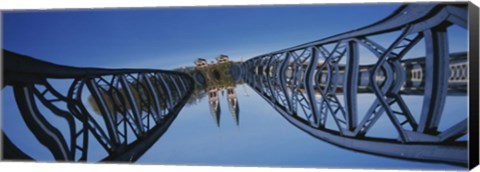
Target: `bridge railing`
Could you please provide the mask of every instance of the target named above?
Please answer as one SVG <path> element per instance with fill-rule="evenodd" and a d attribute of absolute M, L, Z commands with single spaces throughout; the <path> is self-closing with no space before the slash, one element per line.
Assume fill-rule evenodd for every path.
<path fill-rule="evenodd" d="M 459 122 L 440 129 L 439 124 L 444 114 L 445 103 L 449 90 L 454 86 L 462 92 L 466 92 L 468 68 L 460 58 L 450 58 L 449 44 L 447 30 L 451 27 L 455 26 L 466 30 L 467 18 L 467 4 L 442 4 L 427 3 L 403 5 L 389 16 L 382 20 L 369 26 L 289 48 L 257 56 L 244 62 L 245 81 L 289 121 L 309 134 L 336 145 L 359 151 L 387 156 L 410 159 L 446 162 L 467 165 L 467 149 L 466 142 L 458 139 L 467 134 L 467 114 L 458 114 Z M 415 106 L 422 107 L 419 113 L 412 112 L 413 107 L 401 96 L 407 91 L 414 92 L 404 87 L 412 88 L 411 80 L 420 79 L 422 91 L 414 94 L 422 94 L 422 99 Z M 372 127 L 380 125 L 377 120 L 386 115 L 398 138 L 372 137 L 369 133 Z M 361 93 L 362 87 L 368 87 L 374 98 L 373 103 L 369 105 L 365 114 L 359 114 L 359 100 L 357 96 Z M 426 55 L 420 63 L 404 58 L 408 53 L 417 51 L 422 48 Z M 365 49 L 376 58 L 369 67 L 360 65 L 359 61 L 365 58 L 365 54 L 360 54 L 360 48 Z M 391 42 L 387 43 L 376 41 L 371 37 L 389 35 Z M 423 41 L 423 47 L 417 45 Z M 422 76 L 415 76 L 418 72 Z"/>
<path fill-rule="evenodd" d="M 4 50 L 4 87 L 12 87 L 18 109 L 29 130 L 39 142 L 49 150 L 55 160 L 68 161 L 90 161 L 94 159 L 102 161 L 135 161 L 160 138 L 172 122 L 189 97 L 193 89 L 193 80 L 187 75 L 173 71 L 142 69 L 116 69 L 80 68 L 58 65 L 42 61 L 23 55 Z M 4 141 L 3 158 L 7 160 L 22 159 L 33 159 L 28 152 L 23 152 L 16 142 L 30 142 L 25 140 L 18 141 L 10 139 L 9 135 L 18 133 L 4 133 Z M 100 155 L 94 158 L 90 155 Z M 62 126 L 62 122 L 68 124 Z"/>

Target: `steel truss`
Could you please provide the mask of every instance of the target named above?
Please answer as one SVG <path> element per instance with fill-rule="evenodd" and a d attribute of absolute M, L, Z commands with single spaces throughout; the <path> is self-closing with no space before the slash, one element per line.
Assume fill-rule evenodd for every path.
<path fill-rule="evenodd" d="M 116 69 L 78 68 L 58 65 L 34 59 L 30 57 L 3 50 L 5 68 L 4 87 L 9 86 L 13 87 L 16 102 L 24 121 L 37 140 L 51 152 L 55 160 L 62 161 L 88 161 L 90 151 L 106 152 L 105 157 L 100 161 L 135 161 L 149 149 L 166 131 L 188 99 L 193 89 L 193 80 L 187 75 L 173 71 L 138 69 Z M 8 137 L 8 133 L 4 133 L 4 159 L 32 159 L 29 155 L 20 150 Z M 48 109 L 57 118 L 65 120 L 69 124 L 65 129 L 47 119 L 44 109 Z M 91 99 L 99 114 L 93 114 L 87 107 L 87 95 Z M 88 145 L 94 143 L 101 145 L 101 150 L 91 150 Z M 62 80 L 68 84 L 56 85 L 52 84 L 49 80 Z M 63 94 L 58 90 L 63 88 L 68 89 L 68 93 Z M 69 134 L 62 134 L 62 130 L 67 130 Z"/>
<path fill-rule="evenodd" d="M 378 22 L 365 27 L 312 42 L 255 57 L 244 62 L 245 81 L 291 123 L 309 134 L 327 142 L 346 148 L 358 151 L 392 157 L 425 161 L 444 162 L 463 165 L 468 164 L 466 142 L 456 140 L 467 133 L 467 118 L 461 121 L 442 131 L 437 130 L 441 119 L 447 94 L 454 92 L 466 95 L 466 87 L 468 79 L 468 68 L 466 64 L 466 53 L 450 54 L 448 47 L 447 28 L 456 25 L 466 30 L 467 16 L 467 5 L 427 4 L 412 4 L 402 6 L 389 16 Z M 377 120 L 383 115 L 387 115 L 398 135 L 398 139 L 374 137 L 366 136 L 373 126 L 378 125 Z M 423 94 L 423 103 L 420 118 L 416 119 L 401 94 Z M 359 118 L 357 96 L 361 92 L 369 92 L 375 94 L 375 100 L 366 114 Z M 417 59 L 402 59 L 422 38 L 425 43 L 426 57 Z M 360 54 L 358 49 L 361 45 L 377 57 L 376 64 L 365 66 L 359 65 Z M 368 38 L 370 37 L 399 31 L 398 35 L 389 45 L 382 45 Z M 417 79 L 421 80 L 422 91 L 413 92 L 412 84 Z M 327 119 L 333 119 L 334 128 L 326 127 Z M 420 66 L 416 71 L 410 70 L 414 64 Z M 361 79 L 365 73 L 368 78 L 368 83 Z"/>

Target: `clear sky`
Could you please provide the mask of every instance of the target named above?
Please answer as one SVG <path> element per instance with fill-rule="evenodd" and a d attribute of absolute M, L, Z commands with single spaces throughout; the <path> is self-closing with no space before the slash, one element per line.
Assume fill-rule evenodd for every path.
<path fill-rule="evenodd" d="M 261 54 L 319 39 L 367 25 L 383 18 L 395 10 L 400 4 L 346 4 L 342 5 L 327 5 L 265 6 L 157 8 L 115 9 L 35 11 L 19 11 L 3 12 L 3 45 L 5 49 L 32 56 L 59 64 L 79 66 L 114 67 L 145 68 L 173 68 L 182 65 L 193 65 L 192 61 L 199 57 L 211 59 L 220 54 L 227 54 L 233 59 L 246 59 Z"/>

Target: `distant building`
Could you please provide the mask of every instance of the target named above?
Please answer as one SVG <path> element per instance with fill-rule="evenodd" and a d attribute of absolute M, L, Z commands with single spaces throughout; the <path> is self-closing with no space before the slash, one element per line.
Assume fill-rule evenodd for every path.
<path fill-rule="evenodd" d="M 229 103 L 229 109 L 234 120 L 237 126 L 239 125 L 239 108 L 238 103 L 237 96 L 235 92 L 235 88 L 234 86 L 231 86 L 227 87 L 227 100 Z"/>
<path fill-rule="evenodd" d="M 209 104 L 210 108 L 210 112 L 217 126 L 218 127 L 219 127 L 220 117 L 220 107 L 218 93 L 219 90 L 216 88 L 212 88 L 208 90 Z"/>
<path fill-rule="evenodd" d="M 198 58 L 198 59 L 194 61 L 196 62 L 194 62 L 196 66 L 200 68 L 207 67 L 208 65 L 208 64 L 207 60 L 206 60 L 202 58 Z"/>
<path fill-rule="evenodd" d="M 226 89 L 227 95 L 227 99 L 229 106 L 229 110 L 237 126 L 239 125 L 239 109 L 237 96 L 235 92 L 235 88 L 234 86 L 230 86 L 225 89 L 226 88 L 215 88 L 215 87 L 208 89 L 208 93 L 210 112 L 217 127 L 221 126 L 220 125 L 220 113 L 221 115 L 219 97 L 218 93 L 220 92 L 224 93 Z"/>
<path fill-rule="evenodd" d="M 227 93 L 226 97 L 228 102 L 230 112 L 237 126 L 239 125 L 239 107 L 236 93 L 235 92 L 235 86 L 227 86 L 229 82 L 225 83 L 220 81 L 225 81 L 226 77 L 231 77 L 229 76 L 222 76 L 221 78 L 218 70 L 220 70 L 220 73 L 227 73 L 223 70 L 230 70 L 225 68 L 218 68 L 217 64 L 224 64 L 230 62 L 229 57 L 222 54 L 215 58 L 216 62 L 212 61 L 209 65 L 208 61 L 202 58 L 197 59 L 194 63 L 196 64 L 197 68 L 206 68 L 212 70 L 206 70 L 207 73 L 205 74 L 207 87 L 206 91 L 208 94 L 210 112 L 217 127 L 221 126 L 220 125 L 220 116 L 221 114 L 219 98 L 220 94 L 223 96 Z"/>

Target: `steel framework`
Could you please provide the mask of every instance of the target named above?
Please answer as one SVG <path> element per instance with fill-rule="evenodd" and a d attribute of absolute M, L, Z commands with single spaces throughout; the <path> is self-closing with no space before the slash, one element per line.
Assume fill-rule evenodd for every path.
<path fill-rule="evenodd" d="M 398 158 L 450 163 L 462 165 L 467 165 L 467 142 L 457 139 L 467 134 L 467 114 L 459 115 L 463 120 L 440 131 L 438 126 L 442 116 L 446 98 L 452 91 L 465 95 L 468 81 L 468 70 L 466 53 L 450 54 L 447 29 L 454 25 L 467 29 L 467 6 L 460 4 L 411 4 L 404 5 L 384 19 L 371 25 L 316 41 L 254 57 L 244 62 L 243 67 L 247 72 L 244 77 L 246 82 L 292 124 L 309 134 L 320 139 L 338 146 L 357 151 Z M 382 115 L 386 115 L 398 134 L 398 139 L 368 136 L 370 129 L 376 125 L 382 125 L 377 122 Z M 423 104 L 418 105 L 422 108 L 418 118 L 413 114 L 402 96 L 404 94 L 423 94 Z M 375 99 L 363 116 L 358 114 L 358 94 L 365 92 L 360 90 L 367 90 L 374 94 Z M 425 57 L 418 59 L 404 59 L 405 55 L 422 40 L 425 42 Z M 365 48 L 378 59 L 374 65 L 359 65 L 359 59 L 364 58 L 359 52 L 360 47 Z M 392 42 L 383 45 L 369 38 L 385 34 L 396 35 Z M 412 83 L 417 81 L 422 86 L 422 91 L 414 91 Z M 326 119 L 332 119 L 333 127 L 328 127 Z"/>
<path fill-rule="evenodd" d="M 161 70 L 137 69 L 116 69 L 78 68 L 58 65 L 42 61 L 23 55 L 4 50 L 4 87 L 13 87 L 15 99 L 22 117 L 29 129 L 40 143 L 46 147 L 52 154 L 55 160 L 62 161 L 89 161 L 89 151 L 107 152 L 101 161 L 135 161 L 159 139 L 166 131 L 188 99 L 193 89 L 193 80 L 187 75 L 178 72 Z M 7 135 L 10 133 L 3 133 L 4 145 L 3 149 L 4 159 L 33 159 L 29 155 L 20 150 Z M 67 121 L 68 125 L 64 128 L 46 117 L 45 110 L 49 110 L 56 118 Z M 89 144 L 100 144 L 101 150 L 89 150 Z M 98 110 L 97 115 L 87 108 L 87 101 Z M 51 80 L 61 80 L 62 84 L 53 85 Z M 65 95 L 61 93 L 60 89 L 69 89 Z M 62 134 L 62 130 L 68 133 Z"/>

